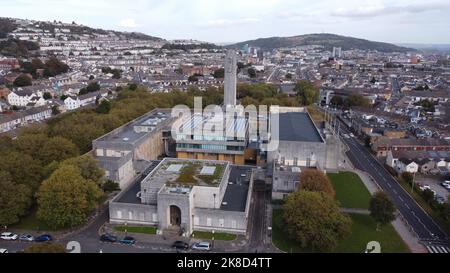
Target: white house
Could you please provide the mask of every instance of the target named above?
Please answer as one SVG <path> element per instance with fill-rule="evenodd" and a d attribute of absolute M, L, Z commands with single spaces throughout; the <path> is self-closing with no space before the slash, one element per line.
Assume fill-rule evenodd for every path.
<path fill-rule="evenodd" d="M 12 113 L 14 114 L 4 115 L 0 115 L 0 131 L 1 133 L 9 131 L 34 122 L 40 122 L 47 119 L 51 117 L 52 111 L 50 107 L 44 106 L 39 107 L 35 107 L 25 111 L 17 112 Z"/>
<path fill-rule="evenodd" d="M 107 89 L 94 92 L 90 93 L 78 96 L 79 97 L 70 96 L 64 100 L 64 104 L 66 105 L 66 109 L 69 111 L 82 107 L 93 104 L 95 104 L 97 100 L 101 100 L 107 97 L 108 93 Z"/>
<path fill-rule="evenodd" d="M 74 110 L 80 107 L 81 107 L 81 103 L 78 97 L 74 97 L 68 96 L 64 101 L 65 106 L 68 111 Z"/>
<path fill-rule="evenodd" d="M 47 103 L 46 102 L 43 98 L 43 92 L 41 91 L 35 91 L 37 90 L 41 90 L 40 88 L 28 87 L 26 88 L 19 88 L 13 91 L 9 94 L 8 93 L 7 99 L 9 104 L 15 106 L 24 107 L 28 106 L 35 107 L 43 106 Z"/>

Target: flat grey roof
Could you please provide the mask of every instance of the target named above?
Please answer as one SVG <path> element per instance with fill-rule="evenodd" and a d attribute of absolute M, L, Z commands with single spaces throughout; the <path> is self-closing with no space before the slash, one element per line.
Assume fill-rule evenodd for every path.
<path fill-rule="evenodd" d="M 149 133 L 147 132 L 136 132 L 134 128 L 136 126 L 153 126 L 157 127 L 164 121 L 171 118 L 169 111 L 164 109 L 156 109 L 133 121 L 128 123 L 105 135 L 98 139 L 98 141 L 116 142 L 123 143 L 133 143 L 143 136 Z M 159 119 L 161 121 L 155 124 L 150 124 L 149 120 L 153 120 Z"/>
<path fill-rule="evenodd" d="M 314 142 L 324 142 L 320 134 L 308 114 L 303 112 L 290 112 L 288 113 L 279 113 L 279 140 L 286 141 Z"/>
<path fill-rule="evenodd" d="M 232 184 L 228 183 L 222 202 L 220 210 L 231 211 L 245 211 L 247 201 L 249 186 L 250 172 L 253 167 L 245 166 L 231 166 L 231 170 L 229 178 L 229 182 L 232 182 Z M 224 202 L 228 203 L 225 205 L 222 203 Z M 245 177 L 241 176 L 246 173 Z"/>
<path fill-rule="evenodd" d="M 142 204 L 141 199 L 137 197 L 137 193 L 141 191 L 141 181 L 160 163 L 160 161 L 151 161 L 150 163 L 140 175 L 133 181 L 131 185 L 115 202 L 121 203 Z"/>

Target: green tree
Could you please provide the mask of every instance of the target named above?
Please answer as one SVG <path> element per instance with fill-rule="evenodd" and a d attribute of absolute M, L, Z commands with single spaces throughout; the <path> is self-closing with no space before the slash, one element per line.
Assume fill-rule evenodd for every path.
<path fill-rule="evenodd" d="M 344 238 L 350 233 L 351 219 L 346 215 L 341 212 L 335 200 L 330 196 L 324 193 L 304 191 L 298 191 L 289 195 L 283 207 L 283 218 L 286 224 L 286 228 L 288 233 L 291 238 L 299 243 L 302 248 L 324 251 L 332 250 L 336 247 L 340 239 Z"/>
<path fill-rule="evenodd" d="M 60 244 L 56 244 L 48 242 L 44 242 L 46 243 L 34 244 L 28 247 L 23 251 L 26 253 L 66 253 L 66 250 L 64 246 Z"/>
<path fill-rule="evenodd" d="M 52 99 L 52 96 L 50 92 L 44 92 L 43 97 L 46 101 L 47 100 Z"/>
<path fill-rule="evenodd" d="M 21 74 L 13 81 L 14 86 L 20 87 L 31 86 L 32 84 L 32 78 L 25 74 Z"/>
<path fill-rule="evenodd" d="M 253 68 L 251 67 L 247 69 L 247 72 L 250 78 L 256 78 L 257 76 L 256 70 Z"/>
<path fill-rule="evenodd" d="M 347 107 L 369 107 L 370 105 L 370 103 L 369 99 L 361 95 L 357 94 L 354 94 L 347 97 L 344 103 Z"/>
<path fill-rule="evenodd" d="M 11 176 L 6 171 L 0 171 L 0 226 L 7 226 L 11 224 L 17 223 L 19 221 L 19 217 L 24 215 L 27 213 L 32 201 L 32 193 L 30 188 L 24 185 L 18 184 L 13 183 Z"/>
<path fill-rule="evenodd" d="M 138 87 L 137 84 L 133 83 L 129 83 L 131 84 L 128 84 L 128 89 L 132 90 L 133 91 L 137 90 Z"/>
<path fill-rule="evenodd" d="M 52 115 L 57 115 L 61 113 L 61 111 L 57 108 L 59 107 L 55 105 L 51 107 L 52 111 Z"/>
<path fill-rule="evenodd" d="M 34 192 L 38 188 L 41 181 L 42 175 L 42 167 L 37 160 L 33 159 L 30 155 L 15 151 L 13 151 L 0 155 L 0 170 L 6 171 L 11 175 L 12 181 L 16 184 L 24 185 L 31 188 Z"/>
<path fill-rule="evenodd" d="M 62 161 L 66 159 L 74 157 L 78 155 L 78 149 L 75 144 L 69 140 L 62 137 L 56 136 L 58 137 L 53 137 L 48 139 L 40 149 L 39 154 L 40 152 L 39 158 L 45 166 L 53 161 L 58 161 L 56 162 Z"/>
<path fill-rule="evenodd" d="M 377 230 L 379 227 L 379 225 L 385 225 L 396 219 L 395 212 L 396 210 L 394 205 L 386 193 L 382 192 L 376 192 L 372 197 L 370 201 L 369 210 L 370 210 L 370 214 L 374 219 L 377 223 Z"/>
<path fill-rule="evenodd" d="M 404 181 L 410 185 L 412 185 L 413 181 L 414 178 L 412 173 L 408 172 L 403 172 L 401 175 L 401 177 Z"/>
<path fill-rule="evenodd" d="M 344 101 L 342 97 L 337 95 L 335 97 L 334 95 L 330 101 L 331 105 L 338 107 L 336 106 L 342 106 L 344 103 Z"/>
<path fill-rule="evenodd" d="M 77 167 L 80 171 L 81 174 L 84 179 L 92 181 L 99 185 L 103 184 L 103 179 L 105 174 L 103 169 L 99 167 L 98 161 L 93 158 L 92 156 L 88 155 L 82 155 L 84 156 L 75 157 L 67 160 L 62 163 L 62 165 L 68 165 Z"/>
<path fill-rule="evenodd" d="M 97 91 L 99 91 L 101 87 L 100 86 L 98 83 L 99 82 L 90 82 L 87 87 L 80 89 L 79 94 L 80 95 L 82 95 L 90 93 Z"/>
<path fill-rule="evenodd" d="M 324 173 L 316 169 L 306 169 L 301 173 L 300 178 L 300 190 L 310 191 L 315 192 L 322 192 L 327 194 L 334 198 L 335 192 L 330 180 Z"/>
<path fill-rule="evenodd" d="M 106 192 L 110 192 L 119 191 L 120 189 L 120 187 L 118 183 L 111 180 L 106 180 L 102 186 L 102 189 Z"/>
<path fill-rule="evenodd" d="M 59 168 L 46 180 L 42 184 L 37 194 L 37 199 L 38 209 L 37 214 L 38 218 L 53 228 L 64 228 L 77 226 L 85 222 L 87 217 L 98 205 L 98 203 L 103 194 L 99 187 L 93 181 L 84 179 L 79 169 L 74 166 L 63 165 Z"/>
<path fill-rule="evenodd" d="M 295 92 L 297 92 L 297 96 L 299 100 L 300 103 L 305 106 L 310 105 L 318 101 L 319 97 L 319 88 L 318 88 L 311 82 L 304 80 L 300 80 L 302 81 L 298 81 L 294 89 Z"/>
<path fill-rule="evenodd" d="M 111 109 L 111 105 L 110 101 L 106 100 L 102 100 L 102 101 L 98 107 L 96 108 L 96 112 L 102 114 L 107 114 L 109 113 Z"/>
<path fill-rule="evenodd" d="M 215 70 L 213 74 L 213 77 L 217 79 L 220 78 L 224 78 L 224 68 L 220 68 L 216 70 Z"/>
<path fill-rule="evenodd" d="M 68 72 L 69 68 L 69 66 L 61 61 L 55 57 L 50 57 L 45 63 L 44 75 L 47 77 L 53 77 L 60 74 Z"/>
<path fill-rule="evenodd" d="M 424 200 L 428 203 L 432 203 L 434 200 L 435 195 L 434 192 L 429 189 L 425 189 L 421 194 Z"/>

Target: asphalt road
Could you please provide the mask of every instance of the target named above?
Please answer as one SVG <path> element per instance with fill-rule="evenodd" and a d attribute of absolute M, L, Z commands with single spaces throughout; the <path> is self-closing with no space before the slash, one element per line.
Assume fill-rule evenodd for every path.
<path fill-rule="evenodd" d="M 349 148 L 347 155 L 354 167 L 370 174 L 379 186 L 388 194 L 403 217 L 422 241 L 439 240 L 447 241 L 448 237 L 445 233 L 433 220 L 398 183 L 392 176 L 374 157 L 365 147 L 354 138 L 342 138 Z M 341 124 L 342 132 L 346 134 L 351 133 Z"/>
<path fill-rule="evenodd" d="M 249 226 L 249 237 L 248 252 L 265 252 L 264 240 L 265 236 L 266 204 L 266 193 L 265 184 L 261 185 L 255 182 L 253 190 L 253 201 L 250 209 Z"/>

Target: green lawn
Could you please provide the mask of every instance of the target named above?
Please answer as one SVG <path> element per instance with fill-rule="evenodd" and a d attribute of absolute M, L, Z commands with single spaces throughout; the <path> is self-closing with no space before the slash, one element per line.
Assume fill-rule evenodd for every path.
<path fill-rule="evenodd" d="M 157 228 L 155 227 L 137 226 L 115 226 L 114 229 L 115 231 L 124 232 L 134 233 L 151 234 L 156 234 Z"/>
<path fill-rule="evenodd" d="M 381 251 L 384 253 L 405 253 L 410 252 L 408 248 L 391 224 L 381 227 L 380 231 L 376 231 L 376 222 L 368 215 L 350 214 L 352 221 L 351 235 L 346 239 L 342 240 L 334 252 L 343 253 L 356 253 L 364 251 L 368 242 L 371 241 L 376 241 L 381 243 Z"/>
<path fill-rule="evenodd" d="M 223 233 L 214 233 L 214 238 L 216 240 L 231 241 L 236 239 L 236 235 L 235 234 Z M 192 236 L 193 238 L 206 239 L 211 240 L 213 236 L 213 234 L 210 232 L 194 231 Z"/>
<path fill-rule="evenodd" d="M 338 174 L 328 174 L 328 178 L 329 177 L 336 192 L 336 198 L 340 203 L 341 207 L 349 208 L 368 209 L 371 196 L 369 192 L 357 174 L 350 172 L 342 172 Z"/>
<path fill-rule="evenodd" d="M 345 239 L 341 241 L 333 252 L 340 253 L 363 253 L 369 241 L 377 241 L 381 243 L 381 252 L 392 253 L 400 253 L 409 252 L 408 248 L 391 225 L 389 225 L 382 227 L 381 231 L 376 231 L 376 224 L 371 217 L 367 215 L 351 214 L 352 222 L 351 234 Z M 282 219 L 282 210 L 273 210 L 273 232 L 272 236 L 274 245 L 286 252 L 292 252 L 296 253 L 309 252 L 308 250 L 302 249 L 292 240 L 287 235 L 284 229 L 284 225 Z"/>
<path fill-rule="evenodd" d="M 29 214 L 21 218 L 19 222 L 18 223 L 11 226 L 11 228 L 15 229 L 31 231 L 55 231 L 55 230 L 49 227 L 43 222 L 39 220 L 38 219 L 36 215 L 37 210 L 33 209 Z"/>

